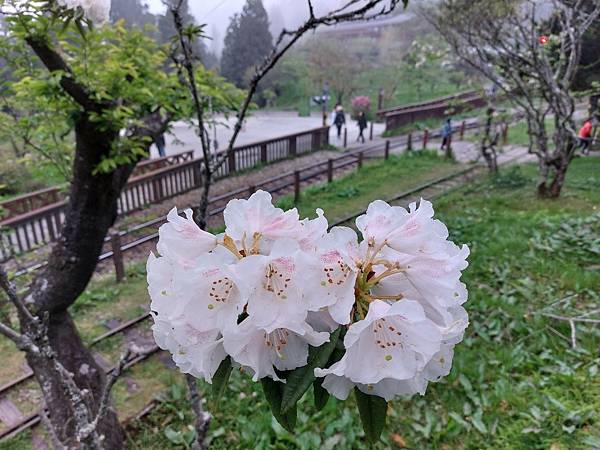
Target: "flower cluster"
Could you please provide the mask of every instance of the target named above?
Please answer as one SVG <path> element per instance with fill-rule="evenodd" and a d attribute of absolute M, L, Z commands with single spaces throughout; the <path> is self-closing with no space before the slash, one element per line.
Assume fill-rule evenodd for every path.
<path fill-rule="evenodd" d="M 332 332 L 341 326 L 345 331 L 343 357 L 329 367 L 316 368 L 314 375 L 324 377 L 323 386 L 334 396 L 344 400 L 354 386 L 366 393 L 390 399 L 398 395 L 424 393 L 428 382 L 437 380 L 449 373 L 455 344 L 459 342 L 468 323 L 466 311 L 461 306 L 467 299 L 466 286 L 460 282 L 461 271 L 467 267 L 468 247 L 459 247 L 449 241 L 447 228 L 433 217 L 432 204 L 424 200 L 406 210 L 377 200 L 355 222 L 364 239 L 360 243 L 356 231 L 345 227 L 335 227 L 328 231 L 328 223 L 321 210 L 317 210 L 317 218 L 300 220 L 296 209 L 284 211 L 273 206 L 270 194 L 259 190 L 247 200 L 232 200 L 224 211 L 225 233 L 216 236 L 197 228 L 188 209 L 182 218 L 174 208 L 159 231 L 158 257 L 151 254 L 147 265 L 154 335 L 159 346 L 170 351 L 181 370 L 210 382 L 220 364 L 227 356 L 256 380 L 266 377 L 279 381 L 283 372 L 307 365 L 309 345 L 317 348 L 328 341 Z"/>
<path fill-rule="evenodd" d="M 81 8 L 86 18 L 96 23 L 103 23 L 109 20 L 111 4 L 110 0 L 58 0 L 57 3 L 62 6 L 68 9 L 76 9 Z"/>
<path fill-rule="evenodd" d="M 358 116 L 359 112 L 365 112 L 363 113 L 368 114 L 371 108 L 371 101 L 369 97 L 363 96 L 358 96 L 352 99 L 352 112 L 354 117 Z"/>

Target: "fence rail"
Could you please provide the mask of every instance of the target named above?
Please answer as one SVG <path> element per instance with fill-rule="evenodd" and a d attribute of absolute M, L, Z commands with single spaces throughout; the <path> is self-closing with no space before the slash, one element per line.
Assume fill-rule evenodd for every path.
<path fill-rule="evenodd" d="M 430 100 L 402 105 L 389 108 L 382 109 L 377 111 L 377 116 L 383 117 L 387 114 L 400 112 L 405 110 L 417 108 L 421 107 L 422 108 L 430 106 L 441 103 L 447 103 L 450 101 L 460 100 L 471 97 L 474 95 L 478 94 L 478 92 L 474 90 L 470 90 L 441 97 L 438 97 Z"/>
<path fill-rule="evenodd" d="M 118 215 L 125 215 L 201 187 L 202 178 L 201 174 L 203 158 L 192 159 L 192 152 L 187 152 L 171 157 L 161 158 L 156 164 L 164 167 L 156 169 L 152 160 L 144 165 L 137 172 L 144 172 L 145 168 L 155 169 L 130 178 L 117 201 Z M 218 179 L 265 164 L 326 148 L 329 143 L 329 127 L 320 127 L 303 132 L 238 147 L 229 152 L 219 152 L 216 156 L 217 161 L 223 159 L 224 163 L 219 166 L 214 178 Z M 16 254 L 27 252 L 56 240 L 60 234 L 60 230 L 65 218 L 67 200 L 63 199 L 37 209 L 20 214 L 0 222 L 0 227 L 7 230 L 0 235 L 0 262 Z"/>
<path fill-rule="evenodd" d="M 54 204 L 61 202 L 64 198 L 64 191 L 66 191 L 66 186 L 56 186 L 25 194 L 0 202 L 0 210 L 4 210 L 4 215 L 2 218 L 4 221 L 39 209 Z M 165 157 L 140 161 L 133 170 L 132 177 L 136 177 L 165 167 L 178 164 L 193 159 L 193 150 L 184 152 Z"/>
<path fill-rule="evenodd" d="M 400 147 L 410 151 L 427 148 L 428 140 L 435 137 L 439 137 L 439 132 L 432 132 L 425 130 L 423 132 L 400 136 L 366 148 L 346 153 L 335 158 L 331 158 L 325 161 L 310 165 L 264 180 L 260 184 L 243 187 L 211 198 L 209 202 L 209 216 L 214 216 L 222 213 L 228 201 L 235 198 L 246 198 L 259 188 L 274 194 L 282 195 L 291 194 L 296 202 L 299 198 L 302 188 L 318 182 L 331 182 L 336 176 L 347 172 L 354 167 L 360 168 L 365 160 L 377 158 L 388 159 L 393 147 Z M 128 229 L 112 235 L 105 238 L 105 250 L 99 258 L 99 262 L 112 259 L 115 266 L 116 280 L 120 281 L 119 275 L 124 264 L 124 259 L 129 252 L 134 249 L 158 238 L 157 228 L 166 221 L 166 215 L 134 226 Z M 479 122 L 462 123 L 454 128 L 455 132 L 463 133 L 467 130 L 477 129 L 482 126 Z M 44 267 L 46 263 L 42 262 L 20 270 L 14 274 L 18 277 L 23 276 L 40 269 Z M 503 139 L 507 139 L 508 125 L 503 130 Z M 522 118 L 522 114 L 515 114 L 513 121 Z M 151 230 L 150 234 L 143 234 L 144 230 Z"/>
<path fill-rule="evenodd" d="M 434 100 L 420 104 L 409 105 L 377 112 L 385 118 L 386 126 L 386 132 L 400 127 L 404 125 L 431 118 L 440 118 L 444 117 L 449 107 L 453 107 L 453 113 L 459 113 L 468 107 L 478 108 L 486 105 L 487 101 L 481 94 L 475 91 L 470 91 L 456 95 Z M 453 106 L 452 102 L 457 102 Z"/>

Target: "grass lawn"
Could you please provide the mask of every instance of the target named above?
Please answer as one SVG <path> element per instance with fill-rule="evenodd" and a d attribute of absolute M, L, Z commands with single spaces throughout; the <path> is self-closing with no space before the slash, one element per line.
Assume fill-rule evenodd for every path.
<path fill-rule="evenodd" d="M 440 383 L 431 385 L 425 396 L 390 403 L 387 427 L 380 448 L 399 448 L 402 442 L 413 449 L 587 449 L 600 447 L 600 354 L 600 329 L 593 326 L 577 325 L 577 349 L 571 349 L 569 324 L 543 316 L 543 312 L 572 316 L 598 309 L 600 277 L 598 264 L 600 221 L 600 158 L 574 160 L 563 196 L 559 201 L 538 201 L 534 196 L 535 167 L 531 165 L 519 170 L 507 170 L 498 178 L 465 187 L 436 201 L 438 214 L 448 224 L 454 240 L 468 243 L 472 249 L 471 264 L 465 275 L 471 293 L 467 308 L 472 319 L 465 341 L 457 347 L 452 374 Z M 332 399 L 324 410 L 316 413 L 309 394 L 301 403 L 297 432 L 294 436 L 283 430 L 270 416 L 259 387 L 240 374 L 234 374 L 230 389 L 214 412 L 211 436 L 212 449 L 366 449 L 353 401 L 343 403 Z M 183 436 L 192 420 L 180 393 L 166 395 L 163 405 L 130 431 L 130 449 L 170 448 L 168 439 L 158 431 L 165 420 L 169 420 L 170 436 Z M 313 195 L 308 210 L 328 203 L 328 191 Z M 175 417 L 173 410 L 181 411 L 183 417 Z"/>
<path fill-rule="evenodd" d="M 464 276 L 471 294 L 466 306 L 471 320 L 464 342 L 457 346 L 452 373 L 438 384 L 431 384 L 425 396 L 390 403 L 387 427 L 378 448 L 400 448 L 402 443 L 413 449 L 544 449 L 561 450 L 600 448 L 600 327 L 592 325 L 577 324 L 577 348 L 571 349 L 569 324 L 544 316 L 543 312 L 572 317 L 598 310 L 600 278 L 600 158 L 583 158 L 573 161 L 561 200 L 541 202 L 534 197 L 535 168 L 532 164 L 519 169 L 503 169 L 501 176 L 469 185 L 435 201 L 437 215 L 445 221 L 455 242 L 468 243 L 471 249 L 470 265 Z M 235 371 L 228 391 L 216 406 L 209 395 L 207 407 L 214 414 L 210 435 L 212 449 L 367 449 L 353 401 L 339 402 L 332 398 L 322 411 L 315 412 L 310 392 L 300 403 L 297 429 L 294 436 L 281 428 L 271 416 L 258 384 Z M 322 206 L 331 220 L 364 208 L 372 198 L 384 198 L 419 182 L 419 177 L 442 170 L 445 164 L 429 154 L 397 157 L 388 164 L 407 168 L 404 177 L 377 162 L 359 172 L 326 186 L 305 190 L 298 204 L 302 215 L 314 214 L 314 209 Z M 144 393 L 160 393 L 161 402 L 146 419 L 134 422 L 128 429 L 128 449 L 185 449 L 192 421 L 180 375 L 152 359 L 127 376 L 150 387 Z M 142 303 L 144 280 L 138 265 L 127 285 L 111 299 L 93 301 L 76 312 L 87 337 L 97 331 L 92 328 L 104 317 L 93 309 L 131 301 L 130 306 L 119 305 L 119 315 Z M 121 381 L 116 390 L 117 403 L 122 407 L 142 404 L 141 395 L 133 395 Z M 0 449 L 29 449 L 27 437 L 1 444 Z M 99 292 L 115 287 L 107 283 L 93 287 Z M 210 392 L 210 387 L 202 383 L 203 391 Z M 85 316 L 89 316 L 89 325 L 84 325 Z"/>

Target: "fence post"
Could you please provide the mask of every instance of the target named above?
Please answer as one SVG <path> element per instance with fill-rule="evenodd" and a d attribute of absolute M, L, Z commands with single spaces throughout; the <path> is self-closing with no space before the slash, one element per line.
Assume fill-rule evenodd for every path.
<path fill-rule="evenodd" d="M 296 143 L 296 136 L 292 137 L 291 136 L 288 140 L 289 156 L 295 157 L 296 155 L 297 150 Z"/>
<path fill-rule="evenodd" d="M 386 140 L 385 145 L 385 160 L 387 160 L 389 159 L 390 147 L 390 141 L 388 140 Z"/>
<path fill-rule="evenodd" d="M 236 167 L 235 150 L 232 149 L 228 151 L 228 161 L 229 173 L 233 173 L 236 171 Z"/>
<path fill-rule="evenodd" d="M 460 140 L 463 140 L 465 131 L 466 124 L 467 123 L 463 120 L 461 124 L 460 131 Z"/>
<path fill-rule="evenodd" d="M 448 137 L 446 149 L 446 158 L 451 159 L 453 159 L 453 154 L 451 144 L 452 146 L 452 135 L 451 133 Z"/>
<path fill-rule="evenodd" d="M 327 177 L 328 183 L 332 182 L 333 178 L 333 160 L 330 158 L 327 163 Z"/>
<path fill-rule="evenodd" d="M 260 148 L 261 156 L 261 161 L 262 163 L 266 163 L 267 161 L 267 145 L 266 143 L 262 143 Z"/>
<path fill-rule="evenodd" d="M 164 197 L 163 184 L 161 178 L 154 178 L 155 202 L 156 201 L 161 201 Z M 119 199 L 120 201 L 120 196 Z"/>
<path fill-rule="evenodd" d="M 201 187 L 203 177 L 202 176 L 202 162 L 198 163 L 200 164 L 195 164 L 192 166 L 193 180 L 193 184 L 195 188 Z"/>
<path fill-rule="evenodd" d="M 369 140 L 371 140 L 372 142 L 373 138 L 374 126 L 374 122 L 372 121 L 371 120 L 370 127 Z"/>
<path fill-rule="evenodd" d="M 329 133 L 330 127 L 328 126 L 325 128 L 324 129 L 322 135 L 323 145 L 324 149 L 326 146 L 329 146 Z"/>
<path fill-rule="evenodd" d="M 429 136 L 429 130 L 427 129 L 424 130 L 423 141 L 423 150 L 425 150 L 427 148 Z"/>
<path fill-rule="evenodd" d="M 409 132 L 407 140 L 407 152 L 413 151 L 412 150 L 412 132 Z"/>
<path fill-rule="evenodd" d="M 503 145 L 507 145 L 508 143 L 508 124 L 505 124 L 502 130 L 502 133 Z"/>
<path fill-rule="evenodd" d="M 300 173 L 298 170 L 294 170 L 294 201 L 295 205 L 299 200 L 300 192 Z"/>
<path fill-rule="evenodd" d="M 344 127 L 343 145 L 344 148 L 348 147 L 347 146 L 347 129 L 348 128 Z"/>
<path fill-rule="evenodd" d="M 121 241 L 120 234 L 117 232 L 111 234 L 111 245 L 113 253 L 113 260 L 115 268 L 116 277 L 116 281 L 119 282 L 123 280 L 125 276 L 125 272 L 124 268 L 123 257 L 121 249 Z"/>
<path fill-rule="evenodd" d="M 358 163 L 358 169 L 361 169 L 363 165 L 363 151 L 359 152 L 357 161 Z"/>

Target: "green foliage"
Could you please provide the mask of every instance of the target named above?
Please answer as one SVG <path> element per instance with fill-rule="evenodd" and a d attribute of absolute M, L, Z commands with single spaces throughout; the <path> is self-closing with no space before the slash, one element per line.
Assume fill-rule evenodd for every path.
<path fill-rule="evenodd" d="M 264 59 L 270 51 L 272 46 L 272 37 L 269 31 L 269 20 L 265 9 L 261 0 L 247 0 L 240 14 L 235 14 L 231 19 L 224 42 L 224 47 L 221 62 L 221 73 L 229 80 L 239 87 L 244 85 L 249 70 Z"/>
<path fill-rule="evenodd" d="M 6 18 L 10 32 L 0 38 L 0 57 L 7 62 L 5 81 L 0 90 L 5 106 L 0 128 L 0 140 L 8 135 L 24 143 L 26 149 L 49 160 L 59 169 L 64 179 L 69 179 L 73 147 L 73 131 L 78 118 L 83 112 L 82 107 L 65 94 L 60 83 L 63 74 L 59 72 L 50 73 L 33 60 L 26 41 L 38 40 L 50 43 L 51 48 L 58 49 L 71 68 L 72 76 L 89 94 L 95 101 L 107 107 L 91 114 L 91 120 L 107 133 L 107 137 L 121 135 L 111 141 L 112 147 L 110 155 L 102 160 L 96 170 L 107 173 L 122 165 L 134 162 L 145 156 L 149 138 L 140 139 L 133 131 L 141 126 L 144 118 L 159 110 L 175 119 L 191 117 L 193 105 L 174 70 L 165 70 L 169 65 L 168 48 L 160 45 L 145 32 L 137 28 L 126 29 L 123 22 L 98 28 L 85 28 L 63 16 L 47 15 L 43 8 L 34 10 L 30 15 L 17 15 Z M 217 75 L 200 66 L 197 70 L 197 83 L 206 107 L 210 99 L 215 112 L 227 112 L 238 108 L 242 96 L 241 92 Z"/>
<path fill-rule="evenodd" d="M 371 443 L 375 443 L 379 441 L 382 432 L 385 426 L 387 410 L 387 402 L 382 398 L 378 396 L 365 394 L 357 388 L 354 388 L 354 391 L 362 424 L 367 438 Z"/>
<path fill-rule="evenodd" d="M 494 174 L 490 182 L 494 188 L 499 189 L 513 189 L 525 186 L 529 182 L 529 178 L 524 175 L 521 170 L 520 166 L 514 166 L 501 171 L 497 174 Z"/>
<path fill-rule="evenodd" d="M 548 257 L 562 257 L 566 256 L 577 260 L 582 264 L 591 263 L 595 261 L 600 261 L 600 211 L 587 217 L 579 217 L 565 218 L 565 220 L 558 223 L 554 221 L 547 220 L 542 223 L 539 231 L 537 231 L 531 239 L 532 246 L 537 249 L 547 253 Z"/>
<path fill-rule="evenodd" d="M 287 431 L 292 432 L 296 426 L 297 416 L 297 408 L 295 405 L 282 412 L 282 406 L 283 394 L 285 385 L 281 382 L 273 380 L 268 377 L 261 379 L 261 383 L 265 397 L 271 408 L 273 415 L 282 427 L 283 426 Z"/>
<path fill-rule="evenodd" d="M 227 356 L 220 364 L 212 379 L 212 385 L 213 403 L 216 408 L 221 397 L 225 391 L 231 375 L 232 369 L 232 364 L 230 356 Z"/>
<path fill-rule="evenodd" d="M 44 185 L 37 179 L 31 177 L 28 170 L 27 157 L 16 158 L 5 155 L 0 166 L 0 197 L 8 197 L 20 194 L 24 192 L 33 191 L 44 187 Z"/>
<path fill-rule="evenodd" d="M 314 369 L 325 367 L 333 352 L 337 345 L 341 329 L 340 327 L 330 335 L 329 341 L 317 348 L 310 347 L 308 360 L 306 365 L 292 371 L 286 375 L 286 383 L 283 392 L 281 403 L 281 413 L 286 414 L 290 409 L 295 408 L 297 403 L 304 394 L 315 381 Z"/>

